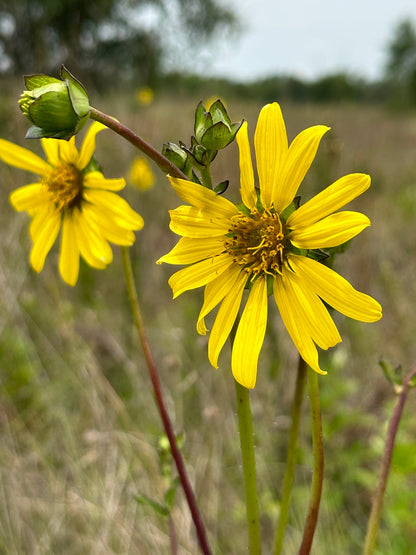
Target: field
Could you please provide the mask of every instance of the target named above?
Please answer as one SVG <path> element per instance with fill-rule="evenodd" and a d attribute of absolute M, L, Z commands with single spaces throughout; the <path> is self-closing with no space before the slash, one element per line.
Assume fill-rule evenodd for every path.
<path fill-rule="evenodd" d="M 75 289 L 64 284 L 57 273 L 57 248 L 49 256 L 40 276 L 29 268 L 28 217 L 13 212 L 7 196 L 16 187 L 33 181 L 32 176 L 1 163 L 0 332 L 0 552 L 9 554 L 74 554 L 170 553 L 169 530 L 175 528 L 181 555 L 198 553 L 192 521 L 180 488 L 170 519 L 142 501 L 144 495 L 161 504 L 176 471 L 159 456 L 163 432 L 129 309 L 118 248 L 114 248 L 115 262 L 104 272 L 84 266 Z M 333 129 L 323 139 L 315 161 L 300 191 L 305 200 L 345 173 L 364 172 L 372 176 L 372 188 L 352 205 L 369 216 L 373 225 L 354 240 L 351 248 L 336 259 L 336 269 L 359 289 L 372 295 L 383 305 L 383 319 L 375 324 L 362 324 L 335 314 L 344 343 L 320 356 L 329 375 L 320 379 L 326 463 L 323 499 L 313 551 L 316 555 L 356 554 L 361 551 L 387 425 L 396 396 L 379 367 L 381 357 L 408 373 L 416 362 L 416 229 L 416 113 L 391 113 L 379 106 L 282 104 L 290 139 L 308 125 L 327 124 Z M 168 210 L 180 204 L 166 177 L 155 168 L 156 184 L 146 193 L 129 186 L 124 195 L 145 220 L 132 251 L 136 281 L 150 341 L 176 431 L 183 434 L 183 452 L 215 554 L 246 554 L 245 511 L 233 382 L 229 366 L 229 350 L 225 348 L 217 371 L 207 361 L 206 338 L 196 334 L 195 323 L 203 299 L 202 290 L 186 293 L 174 301 L 167 280 L 174 270 L 167 265 L 154 264 L 177 240 L 168 227 Z M 270 552 L 279 511 L 297 356 L 271 300 L 269 326 L 260 360 L 258 382 L 251 395 L 254 424 L 262 532 L 266 554 Z M 414 516 L 416 509 L 416 451 L 415 392 L 411 391 L 399 432 L 378 541 L 378 554 L 407 555 L 416 543 Z M 92 97 L 91 104 L 124 122 L 160 150 L 163 142 L 189 142 L 193 127 L 193 113 L 199 98 L 158 95 L 150 106 L 140 107 L 128 93 L 122 96 Z M 297 554 L 309 498 L 312 467 L 309 408 L 305 398 L 295 483 L 284 554 Z M 106 130 L 97 137 L 97 157 L 107 177 L 125 176 L 137 152 L 123 140 Z M 15 105 L 21 85 L 9 91 L 0 108 L 1 137 L 23 145 L 27 124 Z M 220 153 L 212 169 L 217 182 L 230 178 L 229 196 L 236 198 L 239 184 L 237 146 L 233 144 Z M 226 98 L 231 120 L 247 119 L 252 136 L 261 105 Z M 26 141 L 24 145 L 40 153 L 40 143 Z"/>

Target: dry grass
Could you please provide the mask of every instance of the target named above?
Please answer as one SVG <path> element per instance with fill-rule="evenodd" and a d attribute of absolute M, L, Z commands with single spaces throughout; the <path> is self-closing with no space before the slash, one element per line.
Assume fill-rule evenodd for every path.
<path fill-rule="evenodd" d="M 128 309 L 119 256 L 105 273 L 83 267 L 79 284 L 72 290 L 58 279 L 56 251 L 50 255 L 42 275 L 34 275 L 28 265 L 27 218 L 12 212 L 6 197 L 13 188 L 28 182 L 28 174 L 0 166 L 0 185 L 4 201 L 1 213 L 0 292 L 1 411 L 0 416 L 0 551 L 9 554 L 65 553 L 70 554 L 169 553 L 169 521 L 135 499 L 141 493 L 161 502 L 169 484 L 161 473 L 157 446 L 162 430 Z M 326 487 L 315 548 L 315 554 L 358 553 L 363 540 L 371 492 L 374 487 L 386 420 L 394 398 L 377 365 L 382 355 L 408 370 L 416 361 L 414 304 L 416 300 L 415 262 L 416 170 L 416 116 L 388 114 L 379 107 L 283 105 L 290 136 L 316 122 L 330 124 L 333 130 L 322 142 L 318 157 L 302 188 L 305 199 L 343 174 L 361 170 L 373 175 L 373 188 L 353 205 L 370 216 L 373 226 L 357 238 L 349 252 L 339 257 L 336 268 L 356 285 L 382 302 L 385 316 L 380 323 L 368 325 L 337 318 L 345 342 L 323 357 L 330 373 L 320 381 L 327 457 Z M 246 552 L 243 492 L 228 351 L 222 356 L 220 370 L 212 370 L 206 359 L 206 338 L 197 336 L 194 325 L 202 300 L 201 291 L 191 292 L 172 302 L 167 280 L 173 268 L 155 266 L 155 260 L 173 245 L 175 238 L 168 229 L 168 210 L 179 203 L 163 175 L 159 174 L 155 189 L 141 194 L 130 188 L 126 193 L 132 205 L 144 216 L 146 225 L 131 252 L 150 339 L 176 430 L 185 432 L 184 454 L 216 553 L 241 554 Z M 252 395 L 263 533 L 266 553 L 270 550 L 281 488 L 296 355 L 271 304 L 271 320 L 260 363 L 258 385 Z M 409 462 L 416 429 L 410 415 L 414 399 L 412 393 L 399 437 L 403 454 L 396 462 L 386 501 L 385 519 L 380 534 L 381 553 L 404 553 L 416 540 L 411 516 L 414 512 L 415 463 Z M 93 104 L 124 121 L 158 148 L 166 141 L 190 140 L 196 101 L 162 96 L 150 107 L 140 110 L 131 97 L 94 99 Z M 305 402 L 293 507 L 287 537 L 286 554 L 296 553 L 309 495 L 311 461 L 308 410 Z M 123 175 L 136 154 L 131 146 L 107 132 L 99 135 L 97 155 L 107 176 Z M 172 513 L 182 555 L 197 552 L 193 527 L 181 490 Z M 1 111 L 2 137 L 22 144 L 26 125 L 9 98 Z M 238 190 L 238 158 L 234 144 L 218 156 L 214 169 L 216 180 L 231 178 L 230 194 Z M 245 116 L 253 133 L 260 106 L 227 99 L 232 120 Z"/>

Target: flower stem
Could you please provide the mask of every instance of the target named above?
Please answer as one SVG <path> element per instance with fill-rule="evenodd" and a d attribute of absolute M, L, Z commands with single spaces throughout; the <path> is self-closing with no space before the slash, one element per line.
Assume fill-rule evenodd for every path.
<path fill-rule="evenodd" d="M 416 375 L 416 365 L 411 373 L 404 379 L 401 391 L 394 408 L 389 424 L 384 452 L 382 457 L 377 485 L 372 503 L 372 507 L 368 524 L 364 547 L 363 555 L 373 555 L 375 548 L 378 529 L 382 510 L 384 495 L 386 490 L 388 477 L 391 464 L 396 436 L 403 411 L 411 379 Z"/>
<path fill-rule="evenodd" d="M 280 513 L 278 525 L 276 532 L 274 550 L 274 555 L 280 555 L 282 549 L 284 536 L 288 518 L 291 492 L 293 487 L 296 459 L 301 410 L 307 371 L 307 365 L 303 359 L 299 357 L 296 382 L 291 414 L 291 426 L 290 430 L 286 468 L 280 505 Z"/>
<path fill-rule="evenodd" d="M 163 172 L 172 176 L 188 180 L 188 177 L 167 158 L 162 154 L 127 127 L 112 117 L 90 106 L 90 118 L 103 124 L 128 141 L 156 163 Z"/>
<path fill-rule="evenodd" d="M 235 381 L 238 420 L 239 424 L 240 444 L 242 457 L 246 502 L 246 507 L 249 541 L 249 551 L 250 555 L 259 555 L 261 552 L 261 544 L 256 480 L 255 461 L 252 427 L 252 421 L 249 394 L 249 390 Z"/>
<path fill-rule="evenodd" d="M 313 454 L 314 458 L 311 496 L 301 545 L 299 551 L 299 555 L 306 555 L 310 553 L 317 523 L 322 491 L 324 468 L 324 453 L 322 431 L 318 382 L 318 376 L 316 372 L 308 367 L 308 388 L 309 392 L 312 424 Z"/>
<path fill-rule="evenodd" d="M 208 542 L 205 529 L 187 473 L 181 453 L 178 446 L 173 428 L 166 406 L 157 369 L 154 362 L 146 334 L 135 285 L 129 251 L 127 247 L 121 247 L 123 267 L 130 302 L 134 318 L 135 323 L 143 350 L 146 362 L 153 388 L 156 402 L 170 446 L 173 459 L 174 459 L 180 480 L 189 506 L 196 530 L 201 551 L 205 555 L 212 555 Z"/>
<path fill-rule="evenodd" d="M 208 166 L 204 166 L 201 170 L 201 176 L 202 182 L 204 186 L 210 189 L 213 189 L 212 177 L 211 176 L 209 165 Z"/>

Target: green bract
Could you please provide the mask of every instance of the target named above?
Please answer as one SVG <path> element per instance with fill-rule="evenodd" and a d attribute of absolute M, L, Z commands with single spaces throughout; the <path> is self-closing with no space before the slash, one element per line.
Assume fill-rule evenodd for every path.
<path fill-rule="evenodd" d="M 22 93 L 19 103 L 22 112 L 33 124 L 26 133 L 26 138 L 46 138 L 69 139 L 74 135 L 79 132 L 89 118 L 89 101 L 86 91 L 79 81 L 62 65 L 61 72 L 61 80 L 43 74 L 26 76 L 25 80 L 26 90 Z"/>
<path fill-rule="evenodd" d="M 202 102 L 198 105 L 195 115 L 195 136 L 199 144 L 209 150 L 219 150 L 224 148 L 234 140 L 236 134 L 242 123 L 243 122 L 232 123 L 222 102 L 219 99 L 210 106 L 208 112 Z"/>

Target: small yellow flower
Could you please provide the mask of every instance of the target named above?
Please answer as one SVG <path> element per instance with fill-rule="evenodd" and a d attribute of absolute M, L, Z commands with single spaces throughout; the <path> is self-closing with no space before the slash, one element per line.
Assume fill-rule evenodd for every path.
<path fill-rule="evenodd" d="M 147 106 L 151 104 L 153 102 L 154 98 L 154 90 L 147 86 L 144 86 L 139 88 L 136 92 L 135 97 L 139 105 L 143 106 Z"/>
<path fill-rule="evenodd" d="M 169 280 L 175 297 L 187 290 L 205 286 L 204 302 L 197 323 L 197 331 L 206 335 L 205 316 L 220 304 L 211 332 L 208 347 L 209 360 L 214 367 L 218 367 L 218 357 L 237 317 L 245 289 L 250 290 L 237 330 L 232 352 L 232 372 L 238 382 L 248 388 L 253 388 L 256 382 L 258 359 L 264 338 L 267 321 L 268 290 L 273 291 L 274 298 L 284 323 L 302 358 L 318 373 L 325 374 L 320 368 L 316 346 L 326 349 L 340 342 L 341 338 L 324 302 L 347 316 L 361 321 L 372 322 L 381 318 L 381 306 L 371 297 L 356 290 L 340 275 L 307 255 L 310 249 L 329 248 L 342 244 L 361 232 L 370 222 L 366 216 L 357 212 L 337 210 L 364 192 L 370 186 L 370 177 L 363 174 L 351 174 L 341 178 L 296 210 L 293 201 L 300 185 L 314 158 L 321 139 L 329 128 L 321 125 L 311 127 L 301 132 L 289 146 L 284 122 L 279 105 L 275 102 L 261 109 L 254 139 L 260 192 L 256 191 L 246 122 L 242 126 L 236 136 L 240 154 L 241 194 L 243 204 L 236 205 L 207 188 L 188 181 L 170 177 L 172 185 L 183 201 L 190 203 L 171 211 L 171 229 L 182 237 L 172 251 L 157 261 L 189 266 L 178 271 Z"/>
<path fill-rule="evenodd" d="M 27 211 L 31 217 L 30 234 L 33 244 L 30 256 L 30 263 L 36 272 L 40 272 L 43 268 L 46 257 L 53 245 L 61 228 L 61 236 L 59 270 L 64 281 L 70 285 L 75 285 L 79 272 L 79 255 L 91 266 L 98 269 L 104 269 L 112 260 L 112 252 L 109 242 L 119 245 L 128 246 L 134 244 L 135 236 L 133 230 L 141 229 L 143 225 L 142 217 L 131 209 L 127 202 L 113 192 L 123 189 L 125 185 L 125 179 L 107 179 L 91 163 L 95 148 L 95 137 L 100 130 L 105 129 L 104 125 L 94 122 L 88 130 L 80 150 L 76 149 L 74 136 L 68 141 L 53 139 L 42 139 L 42 145 L 47 157 L 46 161 L 32 152 L 6 140 L 0 139 L 0 157 L 5 163 L 31 172 L 40 176 L 40 181 L 18 188 L 10 194 L 10 202 L 17 211 Z"/>
<path fill-rule="evenodd" d="M 146 158 L 140 157 L 136 157 L 133 161 L 130 170 L 130 180 L 132 184 L 138 189 L 142 191 L 146 191 L 154 185 L 155 178 L 153 172 L 149 163 Z"/>

